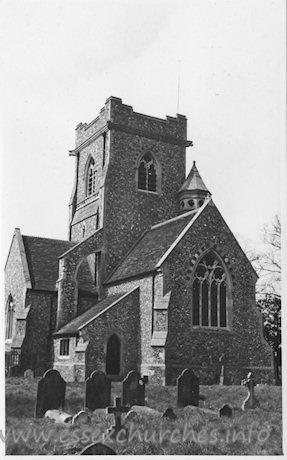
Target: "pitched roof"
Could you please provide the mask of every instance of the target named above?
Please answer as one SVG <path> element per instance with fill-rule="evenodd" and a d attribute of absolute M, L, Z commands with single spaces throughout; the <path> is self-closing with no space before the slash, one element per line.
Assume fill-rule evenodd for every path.
<path fill-rule="evenodd" d="M 80 330 L 88 323 L 95 319 L 103 313 L 108 309 L 115 305 L 122 299 L 127 296 L 132 292 L 137 289 L 137 287 L 125 293 L 121 293 L 109 296 L 96 304 L 81 315 L 75 318 L 67 324 L 61 328 L 53 334 L 55 336 L 72 335 L 76 334 Z"/>
<path fill-rule="evenodd" d="M 155 270 L 158 263 L 171 247 L 176 240 L 194 217 L 200 214 L 207 203 L 197 210 L 188 212 L 177 217 L 156 225 L 152 227 L 142 235 L 140 239 L 127 255 L 121 263 L 111 275 L 106 282 L 111 283 L 118 281 L 122 279 L 140 275 Z"/>
<path fill-rule="evenodd" d="M 75 242 L 37 237 L 27 236 L 22 235 L 23 241 L 33 289 L 56 291 L 56 282 L 58 278 L 58 267 L 59 269 L 58 257 L 63 253 L 75 245 Z"/>
<path fill-rule="evenodd" d="M 190 191 L 191 190 L 199 190 L 203 191 L 208 192 L 208 190 L 203 181 L 196 166 L 195 160 L 191 169 L 184 183 L 180 189 L 179 192 L 181 192 L 186 190 Z"/>

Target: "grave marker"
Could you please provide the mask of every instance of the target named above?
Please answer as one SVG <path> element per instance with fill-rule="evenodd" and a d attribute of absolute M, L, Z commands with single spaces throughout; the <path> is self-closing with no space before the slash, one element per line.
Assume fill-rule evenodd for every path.
<path fill-rule="evenodd" d="M 132 405 L 145 406 L 145 382 L 136 371 L 130 371 L 126 377 L 123 381 L 122 390 L 123 404 L 134 406 Z"/>
<path fill-rule="evenodd" d="M 177 419 L 177 417 L 172 408 L 173 407 L 168 407 L 164 413 L 163 413 L 162 417 L 165 418 L 170 419 L 168 420 L 173 420 Z"/>
<path fill-rule="evenodd" d="M 26 369 L 24 373 L 24 378 L 26 378 L 30 380 L 34 379 L 34 371 L 31 369 Z"/>
<path fill-rule="evenodd" d="M 80 455 L 117 455 L 117 453 L 111 448 L 101 443 L 94 443 L 96 444 L 92 444 L 87 447 L 84 448 L 80 453 Z"/>
<path fill-rule="evenodd" d="M 223 417 L 223 416 L 231 418 L 232 416 L 232 408 L 227 404 L 226 404 L 222 406 L 219 411 L 219 417 Z"/>
<path fill-rule="evenodd" d="M 178 398 L 177 403 L 178 407 L 184 407 L 188 405 L 198 406 L 199 402 L 199 380 L 197 376 L 193 372 L 191 369 L 185 369 L 182 373 L 177 380 L 178 394 Z"/>
<path fill-rule="evenodd" d="M 255 384 L 256 386 L 252 372 L 248 372 L 247 378 L 242 380 L 242 385 L 246 386 L 248 390 L 248 394 L 242 405 L 242 410 L 251 409 L 253 409 L 259 406 L 259 402 L 255 396 L 254 390 Z"/>
<path fill-rule="evenodd" d="M 85 407 L 92 411 L 93 411 L 99 408 L 105 408 L 110 405 L 111 393 L 111 382 L 107 378 L 106 374 L 99 370 L 97 370 L 92 372 L 90 376 L 86 381 L 86 386 Z"/>
<path fill-rule="evenodd" d="M 38 418 L 44 417 L 45 413 L 50 409 L 60 409 L 64 410 L 65 395 L 66 383 L 57 370 L 51 369 L 45 372 L 43 376 L 40 380 L 38 384 L 37 395 L 37 400 L 36 404 L 35 417 Z"/>
<path fill-rule="evenodd" d="M 111 426 L 109 430 L 108 431 L 108 435 L 111 431 L 111 438 L 116 438 L 117 434 L 122 430 L 126 430 L 126 429 L 121 423 L 121 414 L 127 412 L 131 409 L 127 406 L 121 406 L 121 399 L 120 397 L 116 397 L 114 401 L 115 401 L 115 406 L 113 407 L 108 407 L 107 409 L 107 413 L 112 414 L 114 414 L 115 421 L 115 425 Z"/>

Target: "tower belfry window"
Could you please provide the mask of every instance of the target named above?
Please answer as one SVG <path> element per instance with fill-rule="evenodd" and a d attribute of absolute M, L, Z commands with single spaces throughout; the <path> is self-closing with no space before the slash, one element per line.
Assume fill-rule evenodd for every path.
<path fill-rule="evenodd" d="M 96 179 L 96 174 L 95 163 L 94 159 L 91 159 L 90 162 L 87 173 L 87 184 L 86 195 L 89 196 L 93 195 L 95 193 Z"/>
<path fill-rule="evenodd" d="M 192 301 L 193 315 L 193 326 L 198 326 L 222 328 L 227 328 L 227 278 L 225 270 L 216 255 L 211 251 L 202 258 L 197 266 L 194 276 L 193 283 Z"/>
<path fill-rule="evenodd" d="M 157 191 L 157 170 L 155 161 L 151 154 L 148 153 L 143 156 L 140 162 L 138 169 L 138 189 L 143 190 L 155 192 Z"/>

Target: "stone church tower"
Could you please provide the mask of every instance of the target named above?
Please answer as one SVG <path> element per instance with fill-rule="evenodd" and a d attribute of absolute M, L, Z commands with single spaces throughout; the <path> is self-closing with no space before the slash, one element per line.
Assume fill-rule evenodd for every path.
<path fill-rule="evenodd" d="M 111 96 L 106 102 L 98 117 L 89 124 L 78 124 L 76 131 L 76 148 L 70 154 L 76 156 L 75 184 L 70 204 L 70 240 L 81 241 L 91 235 L 100 227 L 103 231 L 103 248 L 101 256 L 101 278 L 105 279 L 123 256 L 135 242 L 143 231 L 155 223 L 177 216 L 179 212 L 178 192 L 185 179 L 185 149 L 193 143 L 186 139 L 186 116 L 177 115 L 177 118 L 169 117 L 164 120 L 134 112 L 132 107 L 122 103 L 121 99 Z"/>
<path fill-rule="evenodd" d="M 187 140 L 187 121 L 185 116 L 158 118 L 136 112 L 118 98 L 110 96 L 96 119 L 89 123 L 80 123 L 76 129 L 76 146 L 69 154 L 75 157 L 75 182 L 69 206 L 69 241 L 62 241 L 24 236 L 16 228 L 6 266 L 7 355 L 16 353 L 18 369 L 32 368 L 39 374 L 49 366 L 58 369 L 67 381 L 83 380 L 95 369 L 104 370 L 112 380 L 122 379 L 131 368 L 150 376 L 150 381 L 173 385 L 184 367 L 192 367 L 204 383 L 218 382 L 219 360 L 224 353 L 225 383 L 239 383 L 248 370 L 256 371 L 258 378 L 271 379 L 271 352 L 263 339 L 261 319 L 255 304 L 256 273 L 215 205 L 195 163 L 186 178 L 185 171 L 186 148 L 193 143 Z M 39 344 L 37 354 L 31 359 L 35 344 Z"/>

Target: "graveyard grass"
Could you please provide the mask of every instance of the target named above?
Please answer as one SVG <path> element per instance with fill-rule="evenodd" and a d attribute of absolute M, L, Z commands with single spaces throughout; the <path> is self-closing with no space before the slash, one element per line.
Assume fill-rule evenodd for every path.
<path fill-rule="evenodd" d="M 173 421 L 150 416 L 145 414 L 135 421 L 125 425 L 130 428 L 130 442 L 123 441 L 120 436 L 119 442 L 105 441 L 108 445 L 122 455 L 165 454 L 220 455 L 282 455 L 282 404 L 281 387 L 262 385 L 255 387 L 255 394 L 261 404 L 259 408 L 242 412 L 241 405 L 247 394 L 246 388 L 239 386 L 200 386 L 200 392 L 207 398 L 199 403 L 202 408 L 217 410 L 226 403 L 233 407 L 233 418 L 220 418 L 215 414 L 194 409 L 190 411 L 176 407 L 177 393 L 176 387 L 164 387 L 147 384 L 146 389 L 147 405 L 163 413 L 167 407 L 172 407 L 178 418 Z M 94 442 L 102 442 L 101 436 L 114 422 L 114 416 L 105 414 L 104 408 L 91 413 L 91 425 L 74 426 L 56 425 L 51 419 L 34 419 L 38 379 L 31 380 L 23 378 L 6 378 L 6 455 L 66 455 L 77 454 L 85 447 Z M 85 388 L 84 383 L 68 383 L 66 390 L 65 412 L 74 414 L 83 408 Z M 121 385 L 112 383 L 112 403 L 115 396 L 121 396 Z M 126 415 L 122 415 L 123 422 Z"/>

